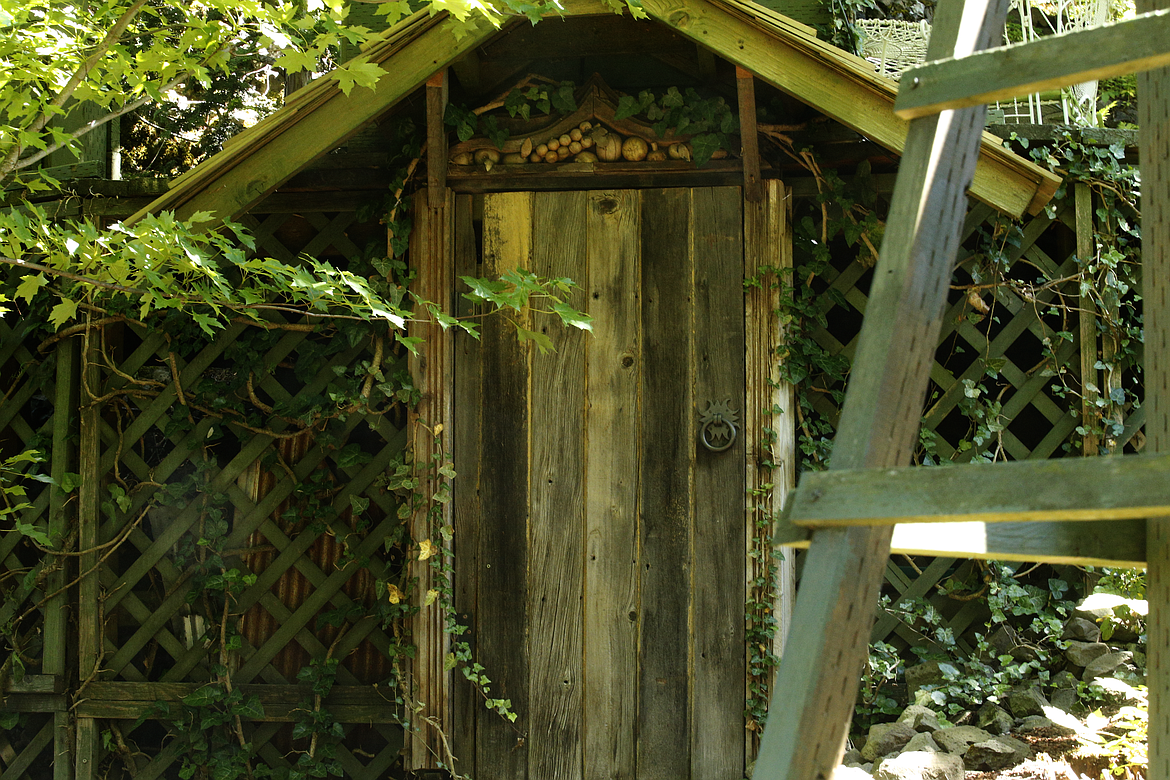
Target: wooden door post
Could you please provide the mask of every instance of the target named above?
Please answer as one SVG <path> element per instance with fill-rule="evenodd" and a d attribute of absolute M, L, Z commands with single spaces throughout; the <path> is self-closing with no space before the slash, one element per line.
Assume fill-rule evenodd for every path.
<path fill-rule="evenodd" d="M 1143 301 L 1145 317 L 1146 452 L 1170 453 L 1170 66 L 1138 74 L 1139 153 L 1142 184 L 1141 212 Z M 1147 521 L 1148 660 L 1149 714 L 1148 777 L 1154 780 L 1170 779 L 1170 518 L 1164 517 Z M 1170 8 L 1170 0 L 1138 0 L 1137 9 L 1140 13 Z"/>
<path fill-rule="evenodd" d="M 966 210 L 966 190 L 972 179 L 987 107 L 979 106 L 912 120 L 841 421 L 835 441 L 832 469 L 906 465 L 915 441 L 953 263 Z M 830 777 L 842 753 L 890 544 L 889 529 L 850 528 L 819 531 L 814 534 L 793 619 L 804 628 L 790 637 L 774 689 L 780 693 L 764 734 L 755 774 L 757 780 L 813 780 Z M 938 9 L 927 59 L 966 55 L 993 44 L 1001 36 L 1008 3 L 1002 0 L 943 0 Z"/>
<path fill-rule="evenodd" d="M 413 457 L 420 474 L 420 489 L 426 504 L 412 515 L 409 534 L 417 546 L 410 555 L 411 577 L 417 581 L 414 597 L 421 609 L 412 619 L 412 636 L 417 649 L 412 668 L 412 693 L 421 709 L 413 714 L 409 738 L 411 770 L 438 769 L 439 762 L 450 765 L 444 742 L 451 735 L 450 674 L 444 666 L 450 645 L 440 602 L 427 594 L 450 586 L 432 564 L 450 555 L 450 542 L 444 542 L 439 526 L 452 527 L 451 502 L 442 505 L 442 517 L 436 524 L 429 515 L 431 496 L 446 488 L 432 456 L 439 456 L 440 463 L 451 458 L 453 350 L 452 331 L 443 329 L 418 305 L 409 333 L 425 340 L 410 358 L 410 372 L 422 397 L 407 421 Z M 443 314 L 452 315 L 453 271 L 453 231 L 454 195 L 444 189 L 438 209 L 431 206 L 436 197 L 424 189 L 414 200 L 414 227 L 411 234 L 409 254 L 416 276 L 411 290 L 423 300 L 433 302 Z M 434 553 L 423 556 L 421 546 L 428 540 Z"/>

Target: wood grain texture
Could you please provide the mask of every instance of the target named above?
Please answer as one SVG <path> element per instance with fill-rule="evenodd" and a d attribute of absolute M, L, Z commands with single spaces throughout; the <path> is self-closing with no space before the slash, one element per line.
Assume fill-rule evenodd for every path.
<path fill-rule="evenodd" d="M 917 431 L 951 271 L 966 210 L 966 191 L 974 173 L 986 108 L 970 108 L 913 121 L 910 128 L 834 448 L 832 468 L 886 468 L 907 463 Z M 829 529 L 814 534 L 793 619 L 803 629 L 792 637 L 777 675 L 776 690 L 783 691 L 784 706 L 770 714 L 754 776 L 759 780 L 808 780 L 830 776 L 841 755 L 867 647 L 870 620 L 880 586 L 890 543 L 890 529 Z M 1007 2 L 943 0 L 936 12 L 928 57 L 961 56 L 990 45 L 1002 32 Z"/>
<path fill-rule="evenodd" d="M 714 4 L 706 0 L 647 0 L 643 7 L 652 18 L 670 26 L 770 84 L 814 107 L 886 148 L 900 154 L 906 150 L 908 123 L 892 113 L 896 84 L 873 73 L 872 65 L 845 53 L 794 27 L 791 23 L 754 5 L 742 9 L 733 2 Z M 971 195 L 1012 216 L 1039 212 L 1054 192 L 1060 179 L 1011 153 L 989 137 L 982 144 L 982 153 L 971 186 Z"/>
<path fill-rule="evenodd" d="M 1024 43 L 997 47 L 961 59 L 949 58 L 925 63 L 903 72 L 894 112 L 905 120 L 925 116 L 947 109 L 956 109 L 1113 77 L 1170 65 L 1170 11 L 1154 11 L 1137 17 L 1097 27 L 1071 31 Z"/>
<path fill-rule="evenodd" d="M 451 675 L 445 667 L 449 646 L 445 617 L 438 601 L 425 605 L 426 594 L 433 589 L 449 587 L 429 560 L 420 560 L 413 554 L 409 566 L 416 585 L 414 596 L 419 610 L 411 619 L 411 633 L 418 652 L 412 662 L 412 694 L 422 707 L 416 715 L 417 728 L 410 731 L 410 765 L 413 770 L 436 769 L 447 760 L 442 736 L 451 733 Z M 429 465 L 434 454 L 446 458 L 451 453 L 453 406 L 453 333 L 425 317 L 410 323 L 409 334 L 425 340 L 418 353 L 409 356 L 410 374 L 422 397 L 407 419 L 414 462 Z M 415 276 L 411 291 L 449 315 L 453 313 L 451 298 L 454 284 L 452 218 L 455 197 L 449 189 L 436 194 L 424 189 L 414 197 L 414 222 L 410 238 L 410 256 Z M 443 541 L 427 513 L 417 512 L 411 517 L 410 537 L 417 543 L 429 539 L 443 549 L 443 555 L 449 556 L 451 543 Z M 446 480 L 434 470 L 428 470 L 419 483 L 424 495 L 435 494 Z M 440 526 L 452 525 L 452 503 L 444 504 Z"/>
<path fill-rule="evenodd" d="M 745 350 L 746 358 L 744 432 L 745 481 L 749 498 L 745 534 L 747 551 L 754 550 L 756 536 L 767 538 L 788 492 L 795 487 L 797 460 L 795 433 L 795 390 L 791 384 L 780 380 L 779 359 L 784 352 L 785 334 L 779 320 L 780 292 L 778 284 L 791 282 L 792 238 L 789 228 L 787 190 L 780 181 L 765 181 L 763 199 L 758 205 L 744 201 L 744 277 L 760 279 L 760 285 L 748 287 L 745 296 Z M 775 551 L 776 562 L 775 589 L 776 597 L 772 611 L 775 632 L 772 647 L 747 648 L 747 655 L 770 651 L 782 657 L 795 597 L 795 554 Z M 754 581 L 767 576 L 767 562 L 750 556 L 745 603 L 756 595 Z M 745 761 L 755 761 L 759 734 L 748 734 L 745 743 Z"/>
<path fill-rule="evenodd" d="M 1146 452 L 1170 453 L 1170 66 L 1138 74 L 1139 154 L 1143 184 L 1141 206 L 1143 294 L 1145 337 L 1144 367 L 1146 386 Z M 1147 522 L 1147 597 L 1151 606 L 1148 622 L 1148 684 L 1150 693 L 1148 776 L 1154 778 L 1170 777 L 1170 517 L 1159 517 Z M 1170 0 L 1138 0 L 1137 9 L 1140 13 L 1170 9 Z"/>
<path fill-rule="evenodd" d="M 480 486 L 482 463 L 482 432 L 484 408 L 480 341 L 461 330 L 454 336 L 454 390 L 457 401 L 454 408 L 453 453 L 458 473 L 453 487 L 453 514 L 455 551 L 454 602 L 458 621 L 471 630 L 456 640 L 468 641 L 474 654 L 480 551 L 479 535 L 481 511 Z M 455 673 L 452 690 L 452 746 L 458 762 L 454 769 L 462 775 L 477 776 L 475 740 L 477 713 L 483 706 L 479 694 L 460 672 Z M 472 196 L 459 195 L 454 199 L 455 277 L 480 275 L 478 249 L 474 230 Z M 454 305 L 459 316 L 474 316 L 480 308 L 460 296 Z M 456 290 L 464 290 L 462 283 L 458 283 Z"/>
<path fill-rule="evenodd" d="M 736 77 L 738 104 L 742 145 L 742 158 L 744 170 L 744 200 L 753 203 L 759 202 L 763 196 L 763 186 L 760 171 L 759 141 L 756 119 L 756 104 L 753 73 L 737 66 Z"/>
<path fill-rule="evenodd" d="M 943 469 L 919 469 L 911 467 L 879 470 L 852 469 L 805 474 L 785 512 L 794 524 L 812 527 L 965 521 L 990 522 L 1071 520 L 1075 521 L 1133 519 L 1170 513 L 1170 455 L 1129 455 L 1096 459 L 1070 458 L 962 465 Z"/>
<path fill-rule="evenodd" d="M 55 350 L 56 367 L 53 428 L 52 476 L 56 483 L 51 487 L 49 533 L 51 538 L 63 539 L 73 525 L 75 509 L 71 506 L 67 495 L 60 487 L 67 472 L 75 468 L 76 449 L 72 443 L 73 429 L 68 410 L 77 408 L 78 392 L 77 339 L 65 339 L 57 344 Z M 46 676 L 59 682 L 66 673 L 69 611 L 64 591 L 67 571 L 63 568 L 47 578 L 46 587 L 49 592 L 61 592 L 45 604 L 43 670 Z M 72 780 L 73 750 L 69 713 L 62 711 L 54 715 L 53 780 Z"/>
<path fill-rule="evenodd" d="M 444 68 L 431 76 L 426 83 L 426 130 L 427 188 L 430 194 L 429 204 L 431 208 L 440 209 L 446 202 L 446 181 L 448 146 L 448 136 L 445 115 L 448 99 L 448 71 Z"/>
<path fill-rule="evenodd" d="M 530 701 L 528 740 L 530 776 L 580 780 L 582 773 L 583 608 L 584 498 L 586 374 L 584 332 L 545 316 L 537 325 L 554 343 L 556 352 L 531 357 L 531 397 L 530 504 L 528 578 Z M 567 192 L 535 194 L 532 270 L 541 277 L 565 277 L 584 281 L 587 261 L 586 192 Z M 584 297 L 579 291 L 567 299 L 577 309 L 584 308 Z"/>
<path fill-rule="evenodd" d="M 1146 520 L 1130 520 L 1037 523 L 1033 522 L 984 523 L 972 521 L 923 524 L 907 523 L 894 526 L 891 553 L 919 555 L 950 556 L 989 560 L 1010 560 L 1061 564 L 1129 567 L 1146 566 Z M 776 543 L 795 548 L 808 548 L 810 529 L 792 525 L 783 519 L 777 524 Z"/>
<path fill-rule="evenodd" d="M 97 677 L 103 653 L 102 622 L 103 607 L 97 570 L 100 516 L 99 508 L 102 479 L 100 441 L 100 409 L 92 400 L 101 396 L 100 354 L 97 342 L 101 337 L 101 330 L 87 331 L 81 352 L 82 405 L 79 423 L 79 471 L 81 475 L 78 498 L 78 549 L 83 551 L 78 560 L 79 571 L 84 574 L 79 580 L 77 621 L 78 643 L 78 681 L 90 681 Z M 92 780 L 97 774 L 100 752 L 97 723 L 91 718 L 78 718 L 76 724 L 76 748 L 74 773 L 77 780 Z"/>
<path fill-rule="evenodd" d="M 678 780 L 691 772 L 689 684 L 692 627 L 690 621 L 692 475 L 696 427 L 690 369 L 692 347 L 691 298 L 693 291 L 693 258 L 690 251 L 691 202 L 689 190 L 655 190 L 642 193 L 642 298 L 643 356 L 640 459 L 641 625 L 637 775 L 640 780 Z"/>
<path fill-rule="evenodd" d="M 1087 425 L 1096 418 L 1098 392 L 1088 387 L 1086 382 L 1100 388 L 1096 366 L 1098 358 L 1098 340 L 1095 304 L 1091 296 L 1080 295 L 1078 302 L 1078 322 L 1080 369 L 1082 385 L 1082 424 Z M 1095 255 L 1093 223 L 1092 194 L 1087 184 L 1077 183 L 1074 190 L 1074 197 L 1076 221 L 1076 255 L 1087 263 Z M 1099 438 L 1097 434 L 1089 432 L 1083 436 L 1082 453 L 1087 456 L 1098 454 Z"/>
<path fill-rule="evenodd" d="M 490 413 L 485 413 L 482 426 L 480 572 L 476 635 L 479 659 L 493 681 L 491 697 L 509 699 L 519 719 L 513 724 L 480 706 L 475 739 L 479 774 L 517 779 L 527 777 L 528 750 L 523 738 L 529 726 L 529 668 L 527 630 L 529 471 L 529 350 L 518 343 L 514 327 L 502 314 L 485 319 L 483 330 L 482 385 L 490 390 Z M 532 252 L 532 193 L 501 193 L 483 198 L 483 273 L 496 278 L 510 269 L 530 267 Z"/>
<path fill-rule="evenodd" d="M 631 190 L 590 192 L 586 216 L 589 249 L 587 310 L 594 318 L 594 334 L 587 342 L 587 385 L 590 393 L 586 435 L 586 545 L 584 561 L 584 767 L 587 780 L 631 780 L 635 777 L 638 688 L 639 493 L 638 454 L 639 398 L 644 367 L 640 325 L 641 193 Z"/>
<path fill-rule="evenodd" d="M 693 616 L 690 746 L 692 780 L 724 780 L 743 776 L 743 717 L 728 717 L 743 706 L 743 683 L 746 673 L 743 655 L 744 633 L 742 586 L 746 576 L 746 558 L 742 544 L 745 536 L 743 438 L 738 436 L 730 449 L 714 453 L 699 444 L 697 435 L 690 445 L 695 449 L 691 596 Z M 695 411 L 702 413 L 709 402 L 728 401 L 743 425 L 745 373 L 742 202 L 744 196 L 739 188 L 692 189 L 691 252 L 694 264 L 693 348 L 692 357 Z"/>

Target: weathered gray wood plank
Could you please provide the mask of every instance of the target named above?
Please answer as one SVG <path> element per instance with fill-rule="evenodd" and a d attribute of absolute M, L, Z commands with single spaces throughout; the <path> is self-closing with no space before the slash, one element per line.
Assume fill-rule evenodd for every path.
<path fill-rule="evenodd" d="M 637 190 L 591 191 L 586 216 L 589 248 L 588 311 L 594 318 L 594 336 L 586 341 L 590 403 L 587 415 L 585 491 L 586 523 L 584 630 L 585 670 L 584 707 L 585 714 L 584 751 L 585 777 L 591 780 L 635 777 L 638 685 L 638 585 L 639 581 L 638 490 L 638 401 L 645 358 L 640 349 L 640 301 L 636 291 L 640 278 L 641 228 L 641 195 Z"/>
<path fill-rule="evenodd" d="M 481 776 L 526 778 L 528 750 L 522 738 L 529 725 L 529 661 L 527 651 L 527 616 L 529 501 L 529 350 L 518 343 L 514 326 L 499 314 L 483 321 L 483 388 L 490 388 L 490 412 L 483 417 L 480 495 L 483 509 L 480 537 L 480 577 L 476 637 L 479 660 L 493 682 L 491 697 L 510 700 L 518 719 L 514 724 L 480 706 L 476 734 L 477 767 Z M 532 250 L 532 193 L 502 193 L 485 197 L 483 215 L 483 270 L 485 276 L 498 277 L 510 269 L 528 267 Z"/>
<path fill-rule="evenodd" d="M 78 527 L 79 571 L 77 624 L 78 638 L 78 679 L 82 684 L 97 678 L 102 658 L 102 604 L 97 570 L 100 516 L 99 506 L 102 482 L 101 453 L 99 430 L 101 410 L 92 401 L 101 394 L 100 355 L 97 340 L 101 338 L 100 330 L 87 331 L 81 353 L 81 376 L 82 380 L 79 437 L 79 472 L 81 476 L 78 500 Z M 91 780 L 96 776 L 100 754 L 100 747 L 97 723 L 91 718 L 78 718 L 76 725 L 76 764 L 74 768 L 76 780 Z"/>
<path fill-rule="evenodd" d="M 1146 521 L 1139 519 L 1109 521 L 1051 522 L 1013 522 L 991 523 L 975 522 L 907 523 L 894 526 L 891 547 L 891 553 L 952 556 L 988 560 L 1008 560 L 1068 564 L 1140 568 L 1146 565 Z M 811 529 L 791 524 L 783 519 L 777 525 L 774 543 L 795 548 L 808 548 Z"/>
<path fill-rule="evenodd" d="M 454 603 L 459 623 L 470 628 L 471 633 L 459 636 L 453 641 L 467 641 L 474 651 L 474 634 L 480 564 L 479 532 L 481 511 L 480 490 L 482 437 L 484 406 L 480 341 L 460 330 L 454 337 L 455 404 L 454 409 L 453 453 L 457 475 L 453 485 L 454 563 Z M 461 672 L 456 670 L 452 690 L 452 743 L 457 762 L 454 770 L 462 775 L 477 776 L 475 740 L 477 713 L 483 705 L 478 693 Z M 456 278 L 463 276 L 479 276 L 479 257 L 474 230 L 472 196 L 460 195 L 455 198 L 454 222 Z M 478 314 L 478 307 L 465 299 L 459 298 L 454 306 L 459 317 Z M 467 287 L 458 281 L 455 289 L 462 291 Z"/>
<path fill-rule="evenodd" d="M 637 777 L 641 780 L 676 780 L 690 775 L 690 700 L 691 644 L 690 600 L 692 481 L 696 429 L 690 361 L 694 326 L 691 320 L 693 285 L 693 258 L 689 242 L 691 207 L 689 190 L 651 190 L 642 194 L 642 306 L 643 354 L 640 456 L 641 616 Z"/>
<path fill-rule="evenodd" d="M 912 121 L 842 415 L 834 447 L 833 468 L 888 467 L 907 464 L 917 432 L 951 271 L 966 210 L 966 189 L 974 172 L 986 108 L 971 108 Z M 889 549 L 890 529 L 828 529 L 815 534 L 794 614 L 794 622 L 806 628 L 792 636 L 778 673 L 775 690 L 783 691 L 783 706 L 771 711 L 754 776 L 759 780 L 808 780 L 830 776 L 841 755 L 867 647 L 871 618 Z M 944 0 L 937 8 L 928 57 L 959 56 L 990 45 L 1002 32 L 1007 2 Z"/>
<path fill-rule="evenodd" d="M 544 316 L 536 326 L 553 341 L 555 352 L 532 357 L 531 399 L 530 502 L 528 585 L 530 712 L 528 735 L 530 776 L 580 780 L 582 773 L 583 612 L 582 607 L 584 527 L 585 411 L 586 407 L 585 332 Z M 533 271 L 542 277 L 567 277 L 583 283 L 587 264 L 586 192 L 536 193 L 534 197 Z M 568 299 L 572 306 L 584 308 L 584 295 L 579 291 Z"/>
<path fill-rule="evenodd" d="M 416 584 L 414 598 L 419 610 L 411 619 L 412 638 L 418 651 L 412 662 L 412 694 L 421 708 L 415 715 L 418 728 L 410 730 L 410 765 L 413 770 L 434 770 L 447 761 L 444 736 L 451 732 L 450 672 L 445 667 L 449 644 L 444 613 L 438 600 L 426 605 L 428 591 L 451 586 L 444 576 L 434 568 L 434 560 L 412 555 L 409 567 Z M 409 357 L 410 374 L 422 397 L 408 417 L 408 433 L 415 462 L 424 468 L 419 484 L 424 495 L 435 495 L 446 481 L 434 465 L 433 456 L 449 457 L 451 451 L 453 406 L 453 332 L 438 325 L 426 311 L 420 311 L 409 326 L 410 335 L 424 339 L 419 351 Z M 432 302 L 443 314 L 451 315 L 454 279 L 452 217 L 455 195 L 449 190 L 433 191 L 428 189 L 415 195 L 409 255 L 416 275 L 411 290 L 423 300 Z M 416 511 L 410 520 L 410 536 L 417 543 L 429 540 L 446 554 L 451 545 L 443 540 L 439 527 L 452 525 L 452 503 L 444 503 L 437 521 L 426 511 Z"/>
<path fill-rule="evenodd" d="M 1071 458 L 976 464 L 937 468 L 855 469 L 805 474 L 784 513 L 796 526 L 821 527 L 962 521 L 1000 522 L 1015 521 L 1076 521 L 1133 519 L 1170 513 L 1170 455 L 1107 456 L 1097 459 Z"/>
<path fill-rule="evenodd" d="M 723 780 L 743 774 L 744 623 L 743 584 L 746 578 L 744 498 L 744 438 L 740 434 L 729 449 L 715 453 L 700 445 L 697 436 L 690 443 L 696 453 L 694 470 L 693 557 L 690 581 L 693 616 L 691 754 L 691 780 Z M 692 365 L 696 412 L 703 412 L 709 402 L 727 401 L 738 415 L 737 426 L 742 432 L 744 417 L 744 324 L 742 198 L 740 188 L 708 188 L 692 190 L 691 249 L 695 264 Z"/>
<path fill-rule="evenodd" d="M 961 58 L 949 58 L 928 62 L 904 72 L 894 110 L 899 117 L 910 119 L 926 116 L 947 109 L 956 109 L 1170 65 L 1170 11 L 1154 11 L 1134 18 L 1098 27 L 1068 32 L 1025 43 L 999 47 Z"/>
<path fill-rule="evenodd" d="M 1141 206 L 1143 301 L 1145 321 L 1146 451 L 1163 454 L 1170 453 L 1170 66 L 1138 75 L 1139 154 L 1143 184 Z M 1163 778 L 1170 776 L 1170 518 L 1164 516 L 1147 522 L 1147 598 L 1151 605 L 1148 623 L 1148 685 L 1150 690 L 1148 777 Z M 1170 0 L 1138 0 L 1137 11 L 1170 10 Z"/>

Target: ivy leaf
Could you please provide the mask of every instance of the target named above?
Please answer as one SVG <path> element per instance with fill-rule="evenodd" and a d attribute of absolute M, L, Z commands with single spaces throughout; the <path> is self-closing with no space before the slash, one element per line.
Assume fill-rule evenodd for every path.
<path fill-rule="evenodd" d="M 623 95 L 619 100 L 615 113 L 615 120 L 621 120 L 636 115 L 642 108 L 640 104 L 633 96 L 627 95 Z"/>
<path fill-rule="evenodd" d="M 74 301 L 65 297 L 60 303 L 54 306 L 50 314 L 50 322 L 56 330 L 75 317 L 78 304 Z"/>
<path fill-rule="evenodd" d="M 577 110 L 572 83 L 568 82 L 563 84 L 552 94 L 551 99 L 552 106 L 563 113 L 571 113 Z"/>
<path fill-rule="evenodd" d="M 711 133 L 705 133 L 693 137 L 691 142 L 693 155 L 696 167 L 700 167 L 709 161 L 714 152 L 720 149 L 722 145 L 722 140 L 719 134 Z"/>

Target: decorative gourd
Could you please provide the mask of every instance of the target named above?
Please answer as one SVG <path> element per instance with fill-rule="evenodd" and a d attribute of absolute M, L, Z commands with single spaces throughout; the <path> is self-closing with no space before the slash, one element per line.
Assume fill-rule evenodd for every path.
<path fill-rule="evenodd" d="M 599 159 L 603 161 L 616 161 L 621 157 L 622 147 L 622 139 L 619 135 L 611 133 L 606 133 L 599 136 L 594 134 L 595 148 L 595 152 Z"/>
<path fill-rule="evenodd" d="M 683 160 L 688 161 L 692 159 L 691 149 L 689 145 L 685 143 L 672 143 L 668 149 L 668 156 L 672 159 Z"/>
<path fill-rule="evenodd" d="M 667 157 L 666 151 L 659 149 L 649 151 L 646 157 L 646 161 L 657 162 L 665 161 Z"/>
<path fill-rule="evenodd" d="M 464 151 L 462 152 L 458 152 L 452 155 L 450 161 L 452 164 L 461 165 L 471 165 L 473 161 L 472 155 L 468 152 Z"/>
<path fill-rule="evenodd" d="M 576 156 L 573 160 L 580 162 L 598 162 L 598 157 L 592 151 L 583 151 Z"/>
<path fill-rule="evenodd" d="M 643 139 L 636 136 L 631 136 L 624 141 L 621 151 L 624 158 L 628 161 L 635 162 L 640 161 L 645 159 L 649 151 L 649 144 Z"/>
<path fill-rule="evenodd" d="M 502 162 L 505 164 L 523 164 L 528 161 L 528 157 L 522 154 L 512 153 L 504 155 Z"/>

